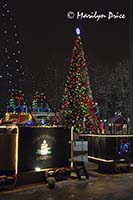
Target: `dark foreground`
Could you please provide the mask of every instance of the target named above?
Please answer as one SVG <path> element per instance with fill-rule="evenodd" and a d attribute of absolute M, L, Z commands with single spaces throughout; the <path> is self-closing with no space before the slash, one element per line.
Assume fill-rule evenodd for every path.
<path fill-rule="evenodd" d="M 16 188 L 10 191 L 4 191 L 0 192 L 0 200 L 126 200 L 124 199 L 132 200 L 133 198 L 133 173 L 112 175 L 105 175 L 94 172 L 95 173 L 92 172 L 89 180 L 84 180 L 72 179 L 61 181 L 56 183 L 56 185 L 54 189 L 49 189 L 47 185 L 47 184 L 44 183 L 25 186 L 16 187 Z"/>

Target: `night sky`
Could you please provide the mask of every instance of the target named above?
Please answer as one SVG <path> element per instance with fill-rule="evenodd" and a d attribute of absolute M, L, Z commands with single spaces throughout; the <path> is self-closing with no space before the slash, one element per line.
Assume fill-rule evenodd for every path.
<path fill-rule="evenodd" d="M 111 1 L 85 1 L 88 3 L 84 3 L 82 0 L 79 4 L 70 3 L 66 2 L 53 4 L 52 2 L 46 5 L 46 2 L 43 0 L 36 1 L 30 0 L 26 1 L 26 0 L 21 1 L 15 0 L 11 0 L 9 4 L 14 14 L 22 43 L 22 56 L 23 64 L 29 67 L 30 70 L 37 71 L 42 68 L 46 66 L 47 62 L 49 62 L 52 56 L 58 56 L 57 63 L 60 58 L 70 58 L 72 54 L 72 50 L 74 42 L 75 32 L 75 28 L 78 26 L 81 30 L 81 35 L 85 53 L 87 57 L 98 63 L 105 63 L 111 66 L 114 63 L 122 59 L 127 59 L 129 55 L 129 21 L 128 10 L 129 8 L 128 1 L 113 0 Z M 118 12 L 126 15 L 126 19 L 114 19 L 108 20 L 107 18 L 96 21 L 96 19 L 76 19 L 76 15 L 78 11 L 85 13 L 89 13 L 97 11 L 100 15 L 101 14 L 107 15 L 109 11 L 114 13 Z M 76 14 L 74 19 L 68 19 L 67 16 L 68 11 L 72 11 Z"/>

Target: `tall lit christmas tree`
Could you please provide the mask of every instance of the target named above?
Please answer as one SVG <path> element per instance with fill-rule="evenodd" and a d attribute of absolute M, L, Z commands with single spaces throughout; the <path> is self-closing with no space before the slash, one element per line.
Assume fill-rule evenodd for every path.
<path fill-rule="evenodd" d="M 77 36 L 76 37 L 73 50 L 70 66 L 70 69 L 67 78 L 65 86 L 65 89 L 62 104 L 60 113 L 61 112 L 63 115 L 63 124 L 68 127 L 74 126 L 74 129 L 76 133 L 84 133 L 82 132 L 91 133 L 101 133 L 102 131 L 100 122 L 97 116 L 96 111 L 97 103 L 93 102 L 92 91 L 90 85 L 87 66 L 84 53 L 80 36 L 80 29 L 78 28 L 77 27 L 76 32 Z"/>
<path fill-rule="evenodd" d="M 1 0 L 0 3 L 0 108 L 4 108 L 12 93 L 18 92 L 20 89 L 24 90 L 23 88 L 24 82 L 26 85 L 26 79 L 24 67 L 23 68 L 21 57 L 21 49 L 22 47 L 20 37 L 18 33 L 18 29 L 13 15 L 7 3 L 7 0 Z"/>

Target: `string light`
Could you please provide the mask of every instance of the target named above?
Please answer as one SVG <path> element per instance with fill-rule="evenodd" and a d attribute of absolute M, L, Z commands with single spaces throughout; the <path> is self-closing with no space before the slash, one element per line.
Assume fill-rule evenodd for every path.
<path fill-rule="evenodd" d="M 7 98 L 9 95 L 8 91 L 16 90 L 18 88 L 22 88 L 24 83 L 25 77 L 25 73 L 23 68 L 21 64 L 21 58 L 20 54 L 21 52 L 19 48 L 20 40 L 19 35 L 17 32 L 17 26 L 15 22 L 14 18 L 10 10 L 8 5 L 2 2 L 1 1 L 0 14 L 1 27 L 0 32 L 0 42 L 1 46 L 0 51 L 1 57 L 0 64 L 2 73 L 1 74 L 1 95 L 4 101 L 5 101 L 4 96 Z"/>

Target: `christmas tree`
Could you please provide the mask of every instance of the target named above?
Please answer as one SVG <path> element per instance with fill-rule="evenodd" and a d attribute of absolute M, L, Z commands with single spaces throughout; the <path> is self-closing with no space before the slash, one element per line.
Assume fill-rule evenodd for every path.
<path fill-rule="evenodd" d="M 11 113 L 27 113 L 28 111 L 28 106 L 27 108 L 24 92 L 23 94 L 22 90 L 18 90 L 20 91 L 11 94 L 11 97 L 7 106 L 7 112 L 9 113 L 13 112 Z"/>
<path fill-rule="evenodd" d="M 18 28 L 15 21 L 14 16 L 12 12 L 7 3 L 7 0 L 1 0 L 0 3 L 0 70 L 0 104 L 1 112 L 4 112 L 6 104 L 11 95 L 19 90 L 19 89 L 24 90 L 24 86 L 25 87 L 27 88 L 27 84 L 28 86 L 30 81 L 28 77 L 29 77 L 29 72 L 27 75 L 27 69 L 23 67 L 21 56 L 21 52 L 22 44 L 20 37 L 18 33 Z"/>
<path fill-rule="evenodd" d="M 75 41 L 71 60 L 69 73 L 68 74 L 65 86 L 65 90 L 64 92 L 62 104 L 60 112 L 63 114 L 63 123 L 64 125 L 69 127 L 74 126 L 74 129 L 76 133 L 81 133 L 85 132 L 90 133 L 97 133 L 97 132 L 101 133 L 101 126 L 100 122 L 96 113 L 97 103 L 94 102 L 92 95 L 92 91 L 90 85 L 89 77 L 88 74 L 88 70 L 82 45 L 81 39 L 80 36 L 80 30 L 78 27 L 76 30 L 77 35 Z"/>
<path fill-rule="evenodd" d="M 46 99 L 46 95 L 45 97 L 44 93 L 39 93 L 38 90 L 35 94 L 34 99 L 32 103 L 32 108 L 33 112 L 51 112 L 50 106 L 49 105 Z"/>

